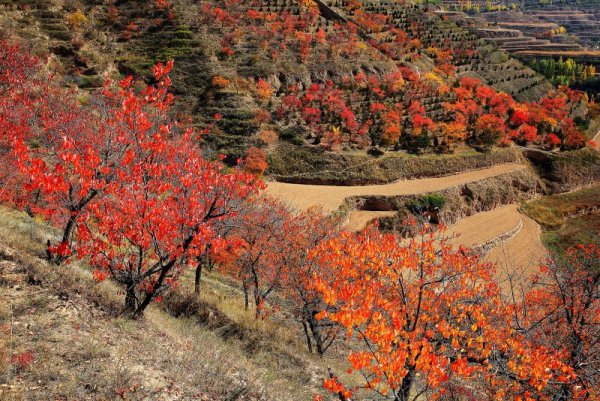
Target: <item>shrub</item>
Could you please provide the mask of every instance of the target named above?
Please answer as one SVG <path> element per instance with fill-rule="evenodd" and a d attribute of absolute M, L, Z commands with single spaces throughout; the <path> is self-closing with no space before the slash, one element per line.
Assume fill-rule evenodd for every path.
<path fill-rule="evenodd" d="M 78 10 L 78 11 L 72 13 L 67 16 L 67 24 L 69 25 L 71 29 L 76 30 L 77 30 L 88 24 L 88 19 L 82 12 Z"/>
<path fill-rule="evenodd" d="M 405 204 L 405 206 L 411 213 L 416 214 L 420 214 L 426 211 L 440 210 L 444 207 L 446 202 L 446 198 L 441 194 L 435 193 L 430 194 L 426 194 L 416 198 L 408 200 Z"/>
<path fill-rule="evenodd" d="M 283 129 L 280 135 L 280 139 L 287 141 L 295 145 L 301 146 L 304 142 L 302 138 L 306 135 L 306 129 L 300 126 L 296 125 Z"/>
<path fill-rule="evenodd" d="M 229 86 L 231 81 L 224 77 L 220 76 L 217 75 L 212 78 L 211 85 L 216 88 L 225 88 Z"/>

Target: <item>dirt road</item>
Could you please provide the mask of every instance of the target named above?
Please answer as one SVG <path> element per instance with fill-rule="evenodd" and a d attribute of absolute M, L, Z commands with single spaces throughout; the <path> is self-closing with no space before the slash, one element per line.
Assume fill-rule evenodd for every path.
<path fill-rule="evenodd" d="M 523 222 L 523 227 L 519 233 L 514 237 L 506 241 L 492 250 L 485 258 L 489 261 L 497 263 L 498 269 L 497 276 L 502 281 L 506 279 L 508 272 L 519 277 L 527 276 L 539 272 L 539 266 L 541 261 L 549 255 L 541 240 L 541 228 L 538 223 L 525 215 L 521 215 Z"/>
<path fill-rule="evenodd" d="M 361 195 L 383 195 L 387 196 L 402 195 L 409 195 L 442 190 L 454 186 L 482 180 L 488 178 L 524 169 L 524 165 L 513 163 L 494 165 L 489 168 L 471 171 L 449 176 L 399 181 L 387 184 L 377 185 L 354 186 L 310 185 L 275 182 L 268 182 L 267 187 L 267 193 L 280 199 L 297 209 L 304 210 L 312 206 L 321 205 L 325 211 L 330 212 L 336 210 L 347 197 Z"/>
<path fill-rule="evenodd" d="M 522 217 L 518 210 L 518 204 L 512 204 L 510 205 L 502 206 L 490 211 L 479 213 L 462 219 L 448 229 L 447 235 L 453 236 L 451 243 L 455 245 L 461 245 L 470 247 L 487 243 L 514 229 L 518 226 L 522 219 Z"/>

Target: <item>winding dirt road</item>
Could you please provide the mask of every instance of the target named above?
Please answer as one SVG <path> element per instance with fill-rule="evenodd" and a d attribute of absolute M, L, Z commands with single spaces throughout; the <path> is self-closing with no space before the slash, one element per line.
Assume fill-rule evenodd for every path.
<path fill-rule="evenodd" d="M 496 165 L 485 169 L 475 170 L 453 175 L 441 177 L 397 181 L 389 184 L 358 186 L 306 185 L 277 182 L 268 182 L 267 187 L 267 193 L 282 200 L 297 209 L 304 210 L 312 206 L 321 206 L 327 212 L 331 212 L 337 209 L 347 197 L 365 195 L 363 196 L 376 195 L 390 196 L 399 195 L 411 195 L 434 191 L 439 191 L 451 187 L 481 180 L 503 174 L 520 170 L 525 168 L 523 164 L 510 163 Z"/>
<path fill-rule="evenodd" d="M 519 213 L 517 204 L 512 204 L 499 207 L 490 211 L 479 213 L 462 219 L 448 229 L 447 235 L 452 238 L 450 242 L 455 245 L 461 245 L 469 247 L 481 245 L 493 240 L 514 229 L 519 225 L 522 220 L 522 215 Z"/>
<path fill-rule="evenodd" d="M 508 273 L 521 272 L 525 277 L 537 271 L 538 262 L 548 254 L 540 239 L 541 228 L 537 223 L 519 212 L 517 204 L 500 207 L 490 211 L 476 214 L 465 218 L 449 228 L 448 235 L 455 236 L 451 241 L 456 245 L 472 246 L 481 245 L 496 239 L 522 225 L 514 237 L 501 242 L 486 255 L 486 260 L 499 263 L 498 273 L 499 279 L 505 279 Z M 267 193 L 280 199 L 297 209 L 303 210 L 313 206 L 320 206 L 327 212 L 335 211 L 347 197 L 377 195 L 389 196 L 402 195 L 414 195 L 427 192 L 438 191 L 454 186 L 461 185 L 524 169 L 525 165 L 510 163 L 443 177 L 399 181 L 380 185 L 352 186 L 311 185 L 272 182 L 267 183 Z M 347 229 L 357 231 L 362 229 L 371 221 L 377 218 L 395 215 L 394 211 L 353 211 L 349 215 L 345 225 Z M 600 132 L 597 137 L 600 144 Z"/>
<path fill-rule="evenodd" d="M 517 235 L 491 250 L 486 259 L 497 264 L 497 275 L 500 281 L 506 281 L 508 274 L 514 275 L 519 279 L 526 277 L 539 272 L 540 263 L 549 255 L 541 240 L 541 228 L 538 223 L 525 215 L 521 215 L 523 222 L 523 227 Z"/>

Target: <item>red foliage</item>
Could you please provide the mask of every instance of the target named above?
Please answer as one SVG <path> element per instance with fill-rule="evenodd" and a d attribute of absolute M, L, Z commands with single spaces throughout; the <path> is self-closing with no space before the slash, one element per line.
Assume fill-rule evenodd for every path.
<path fill-rule="evenodd" d="M 10 359 L 11 364 L 13 365 L 20 371 L 28 369 L 34 360 L 34 353 L 31 351 L 26 351 L 13 354 Z"/>
<path fill-rule="evenodd" d="M 267 167 L 267 155 L 265 151 L 259 148 L 255 147 L 249 147 L 246 152 L 243 163 L 243 170 L 258 177 L 262 176 Z"/>

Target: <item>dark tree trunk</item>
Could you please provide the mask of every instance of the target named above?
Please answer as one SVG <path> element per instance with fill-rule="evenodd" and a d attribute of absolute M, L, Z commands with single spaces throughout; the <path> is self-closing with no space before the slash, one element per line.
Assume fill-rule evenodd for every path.
<path fill-rule="evenodd" d="M 70 213 L 69 218 L 64 228 L 62 237 L 61 244 L 67 244 L 70 250 L 74 230 L 80 213 L 96 196 L 99 192 L 95 189 L 91 189 L 84 198 L 83 198 L 75 205 L 70 207 Z M 58 265 L 66 258 L 59 256 L 58 255 L 55 260 Z M 72 188 L 69 188 L 69 197 L 71 196 Z"/>
<path fill-rule="evenodd" d="M 415 368 L 409 368 L 407 375 L 403 379 L 401 383 L 395 398 L 394 401 L 409 401 L 410 393 L 414 382 L 415 376 Z"/>
<path fill-rule="evenodd" d="M 325 351 L 321 330 L 321 328 L 315 316 L 318 313 L 314 311 L 309 314 L 308 321 L 309 326 L 315 343 L 316 349 L 319 355 L 323 355 Z"/>
<path fill-rule="evenodd" d="M 302 323 L 304 332 L 306 339 L 308 349 L 309 353 L 313 353 L 313 348 L 310 334 L 309 333 L 307 324 L 305 320 L 303 320 Z"/>
<path fill-rule="evenodd" d="M 243 284 L 244 300 L 244 308 L 247 312 L 249 309 L 249 293 L 247 283 L 244 282 Z"/>
<path fill-rule="evenodd" d="M 126 289 L 125 300 L 125 307 L 126 311 L 132 313 L 130 314 L 134 314 L 136 313 L 137 303 L 137 299 L 135 291 L 135 286 L 133 282 L 129 282 L 131 283 L 127 283 Z"/>
<path fill-rule="evenodd" d="M 48 239 L 46 245 L 47 245 L 46 252 L 47 259 L 49 262 L 52 261 L 52 252 L 50 250 L 51 245 L 51 241 L 52 240 Z"/>
<path fill-rule="evenodd" d="M 261 317 L 261 310 L 262 298 L 260 293 L 260 289 L 256 286 L 254 289 L 254 293 L 255 313 L 255 318 L 257 319 Z"/>
<path fill-rule="evenodd" d="M 199 295 L 200 294 L 200 290 L 202 271 L 204 261 L 202 260 L 198 262 L 195 273 L 195 283 L 194 290 L 195 294 Z"/>
<path fill-rule="evenodd" d="M 76 210 L 71 212 L 69 219 L 63 231 L 63 235 L 62 238 L 61 243 L 65 243 L 70 244 L 71 242 L 73 230 L 75 226 L 76 221 L 79 214 L 79 210 Z"/>

